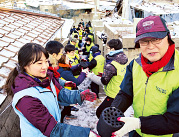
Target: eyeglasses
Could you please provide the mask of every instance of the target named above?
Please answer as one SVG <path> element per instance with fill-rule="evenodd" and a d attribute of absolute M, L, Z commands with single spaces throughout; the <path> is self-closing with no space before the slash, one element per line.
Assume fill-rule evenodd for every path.
<path fill-rule="evenodd" d="M 150 42 L 154 45 L 160 44 L 162 41 L 162 39 L 153 38 L 155 39 L 147 40 L 139 40 L 140 47 L 141 46 L 147 46 L 149 43 Z"/>

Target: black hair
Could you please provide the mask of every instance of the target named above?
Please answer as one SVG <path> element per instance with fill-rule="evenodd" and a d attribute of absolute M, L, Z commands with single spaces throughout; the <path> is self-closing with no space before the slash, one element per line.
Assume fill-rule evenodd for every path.
<path fill-rule="evenodd" d="M 88 37 L 84 40 L 86 41 L 90 41 L 90 44 L 92 40 L 91 39 L 91 38 Z"/>
<path fill-rule="evenodd" d="M 76 29 L 72 32 L 77 33 L 78 33 L 78 31 Z"/>
<path fill-rule="evenodd" d="M 46 49 L 49 54 L 53 54 L 54 53 L 58 55 L 58 54 L 61 50 L 62 49 L 65 47 L 59 42 L 57 41 L 49 41 L 46 45 L 45 49 Z"/>
<path fill-rule="evenodd" d="M 75 33 L 74 38 L 78 39 L 78 35 L 76 34 Z"/>
<path fill-rule="evenodd" d="M 100 51 L 98 46 L 94 45 L 96 46 L 92 46 L 90 50 L 91 52 L 92 50 L 92 54 L 93 54 Z"/>
<path fill-rule="evenodd" d="M 74 51 L 75 50 L 75 46 L 70 44 L 68 44 L 65 46 L 65 50 L 66 54 L 68 52 Z"/>
<path fill-rule="evenodd" d="M 89 21 L 88 23 L 91 28 L 91 22 Z"/>
<path fill-rule="evenodd" d="M 96 45 L 99 49 L 99 44 L 95 44 L 95 47 Z"/>
<path fill-rule="evenodd" d="M 122 49 L 123 47 L 122 42 L 118 39 L 111 39 L 111 40 L 107 42 L 107 44 L 110 48 L 110 49 L 114 48 L 116 50 Z"/>
<path fill-rule="evenodd" d="M 25 71 L 25 67 L 33 63 L 33 64 L 37 62 L 41 59 L 43 53 L 48 60 L 49 55 L 48 54 L 48 53 L 43 46 L 40 45 L 35 43 L 28 43 L 26 44 L 20 48 L 19 52 L 18 53 L 18 64 L 17 66 L 19 67 L 15 67 L 9 74 L 8 77 L 4 86 L 4 91 L 9 95 L 13 95 L 13 93 L 11 87 L 12 87 L 16 86 L 14 85 L 14 81 L 16 77 L 19 73 L 24 73 Z"/>
<path fill-rule="evenodd" d="M 85 31 L 90 29 L 88 28 L 90 27 L 87 27 L 86 26 Z"/>
<path fill-rule="evenodd" d="M 90 30 L 88 29 L 85 30 L 87 31 L 85 32 L 90 33 Z"/>

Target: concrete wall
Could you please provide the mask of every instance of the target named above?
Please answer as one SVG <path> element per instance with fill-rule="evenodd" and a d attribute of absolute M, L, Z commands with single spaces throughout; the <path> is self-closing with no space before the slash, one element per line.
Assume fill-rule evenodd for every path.
<path fill-rule="evenodd" d="M 77 28 L 77 26 L 81 20 L 82 18 L 84 22 L 84 23 L 92 20 L 92 15 L 91 14 L 84 13 L 80 14 L 80 15 L 76 17 L 72 17 L 72 19 L 74 20 L 74 24 Z"/>
<path fill-rule="evenodd" d="M 54 13 L 54 10 L 53 5 L 40 5 L 40 11 L 52 13 Z"/>
<path fill-rule="evenodd" d="M 19 118 L 14 111 L 11 105 L 2 113 L 3 110 L 8 106 L 12 99 L 12 97 L 8 96 L 0 107 L 0 115 L 1 113 L 0 118 L 0 137 L 18 137 L 22 136 L 20 134 L 20 129 Z"/>
<path fill-rule="evenodd" d="M 179 3 L 179 0 L 174 0 L 171 2 L 178 3 Z"/>
<path fill-rule="evenodd" d="M 96 21 L 95 20 L 99 22 L 97 23 L 101 22 L 98 20 L 104 15 L 102 13 L 98 12 L 95 14 L 97 15 L 96 17 L 94 12 L 92 12 L 89 14 L 85 13 L 79 14 L 79 16 L 72 17 L 72 18 L 74 21 L 75 23 L 74 24 L 76 27 L 81 20 L 82 18 L 84 22 L 84 23 L 90 21 L 92 22 L 92 27 L 95 27 L 93 26 L 97 24 L 92 21 Z M 100 25 L 102 24 L 98 24 L 98 26 Z"/>

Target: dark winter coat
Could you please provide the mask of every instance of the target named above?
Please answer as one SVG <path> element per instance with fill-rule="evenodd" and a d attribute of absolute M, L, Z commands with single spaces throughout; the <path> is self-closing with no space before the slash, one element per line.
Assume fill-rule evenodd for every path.
<path fill-rule="evenodd" d="M 111 56 L 110 55 L 106 55 L 106 64 L 104 68 L 104 72 L 102 76 L 101 81 L 103 85 L 107 85 L 111 79 L 112 77 L 117 75 L 117 70 L 111 63 L 113 60 L 119 63 L 120 64 L 124 65 L 125 64 L 128 62 L 128 58 L 127 57 L 124 53 L 124 52 L 121 51 L 121 52 L 115 54 Z"/>
<path fill-rule="evenodd" d="M 83 81 L 85 79 L 86 75 L 84 72 L 81 72 L 79 76 L 77 77 L 79 78 L 75 78 L 73 74 L 71 69 L 69 70 L 64 70 L 63 66 L 62 68 L 61 66 L 57 71 L 59 72 L 61 77 L 67 81 L 71 81 L 77 84 L 76 85 L 76 86 L 80 85 Z"/>
<path fill-rule="evenodd" d="M 145 134 L 156 135 L 158 136 L 163 135 L 175 133 L 179 132 L 179 89 L 177 86 L 176 88 L 172 88 L 172 94 L 169 95 L 168 98 L 167 102 L 160 102 L 155 97 L 155 101 L 154 99 L 146 98 L 147 96 L 146 95 L 150 95 L 152 94 L 148 92 L 154 92 L 153 90 L 149 91 L 150 90 L 146 89 L 146 93 L 144 101 L 146 99 L 150 100 L 149 102 L 156 106 L 155 104 L 158 103 L 160 107 L 160 104 L 167 103 L 167 108 L 166 112 L 163 113 L 165 114 L 158 114 L 146 116 L 139 116 L 141 123 L 141 132 Z M 134 94 L 133 87 L 134 81 L 133 75 L 134 71 L 133 67 L 136 62 L 141 66 L 141 57 L 137 57 L 139 58 L 132 60 L 126 69 L 126 73 L 124 78 L 123 81 L 120 86 L 121 90 L 119 92 L 116 96 L 111 106 L 119 109 L 123 112 L 125 112 L 127 108 L 133 104 Z M 175 50 L 174 54 L 166 66 L 163 67 L 163 69 L 151 75 L 144 84 L 146 85 L 146 88 L 156 88 L 158 86 L 154 87 L 147 87 L 149 82 L 150 83 L 155 84 L 155 83 L 159 83 L 158 81 L 156 82 L 154 81 L 153 76 L 159 75 L 162 73 L 166 73 L 165 75 L 169 76 L 170 75 L 173 77 L 172 73 L 173 71 L 177 74 L 175 74 L 173 82 L 175 83 L 179 82 L 175 80 L 175 78 L 178 78 L 179 76 L 177 76 L 178 72 L 178 62 L 179 52 Z M 168 80 L 166 79 L 161 79 L 161 83 L 165 82 Z M 169 87 L 173 85 L 171 83 L 170 85 L 166 85 L 166 87 Z M 163 92 L 161 92 L 161 98 L 163 98 Z M 153 109 L 152 106 L 151 104 L 151 109 Z M 140 74 L 140 72 L 137 73 Z M 135 114 L 135 109 L 134 112 Z"/>

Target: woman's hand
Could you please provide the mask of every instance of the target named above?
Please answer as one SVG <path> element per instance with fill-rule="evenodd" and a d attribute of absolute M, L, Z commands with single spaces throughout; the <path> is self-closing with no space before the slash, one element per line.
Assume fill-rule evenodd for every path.
<path fill-rule="evenodd" d="M 121 137 L 128 133 L 129 132 L 133 130 L 139 129 L 141 126 L 140 119 L 139 118 L 127 117 L 118 117 L 118 119 L 116 120 L 121 121 L 125 123 L 123 127 L 119 130 L 115 132 L 113 132 L 111 137 Z"/>
<path fill-rule="evenodd" d="M 94 102 L 92 101 L 96 100 L 97 96 L 96 93 L 92 92 L 88 89 L 83 91 L 82 91 L 80 95 L 81 95 L 81 99 L 83 100 L 87 100 L 91 102 Z"/>

